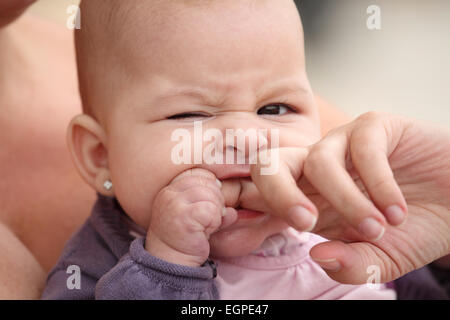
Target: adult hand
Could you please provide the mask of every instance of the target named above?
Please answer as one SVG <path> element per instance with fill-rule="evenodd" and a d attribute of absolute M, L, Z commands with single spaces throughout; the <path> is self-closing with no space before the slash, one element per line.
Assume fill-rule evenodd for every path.
<path fill-rule="evenodd" d="M 343 126 L 333 130 L 318 143 L 305 149 L 280 150 L 280 169 L 277 174 L 269 176 L 259 175 L 261 165 L 252 166 L 252 179 L 275 214 L 282 216 L 292 225 L 302 230 L 308 229 L 331 240 L 315 246 L 311 251 L 311 255 L 334 280 L 344 283 L 358 284 L 367 282 L 369 266 L 378 266 L 382 282 L 390 281 L 450 253 L 450 131 L 445 128 L 397 116 L 370 112 Z M 291 208 L 299 206 L 310 212 L 310 221 L 305 210 L 303 219 L 298 217 Z"/>

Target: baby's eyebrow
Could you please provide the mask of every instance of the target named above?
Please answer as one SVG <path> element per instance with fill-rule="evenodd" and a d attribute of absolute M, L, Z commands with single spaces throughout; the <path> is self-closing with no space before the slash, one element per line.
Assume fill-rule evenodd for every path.
<path fill-rule="evenodd" d="M 207 90 L 198 88 L 176 88 L 178 89 L 173 89 L 166 92 L 156 97 L 155 101 L 160 101 L 167 100 L 180 97 L 190 97 L 203 102 L 204 103 L 211 106 L 219 106 L 223 103 L 223 98 L 215 97 L 209 94 L 208 94 Z"/>
<path fill-rule="evenodd" d="M 257 93 L 257 97 L 259 101 L 282 95 L 291 94 L 307 94 L 309 91 L 305 86 L 298 81 L 292 80 L 282 80 L 262 88 Z"/>
<path fill-rule="evenodd" d="M 160 101 L 181 97 L 189 97 L 197 100 L 210 106 L 214 106 L 219 107 L 223 105 L 227 98 L 226 95 L 213 95 L 209 90 L 201 88 L 176 88 L 163 93 L 155 98 L 155 102 L 162 102 Z M 297 81 L 288 81 L 279 81 L 267 86 L 260 88 L 256 93 L 256 97 L 258 101 L 283 94 L 302 93 L 307 93 L 308 89 L 306 88 Z"/>

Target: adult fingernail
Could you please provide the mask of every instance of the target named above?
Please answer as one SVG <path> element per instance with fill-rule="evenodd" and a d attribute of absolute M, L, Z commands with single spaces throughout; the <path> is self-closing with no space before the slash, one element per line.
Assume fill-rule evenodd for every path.
<path fill-rule="evenodd" d="M 296 229 L 307 232 L 311 231 L 314 228 L 317 221 L 317 217 L 315 216 L 309 211 L 305 208 L 301 206 L 296 206 L 289 209 L 288 214 L 289 217 L 294 224 L 296 228 Z"/>
<path fill-rule="evenodd" d="M 341 269 L 341 265 L 337 259 L 323 259 L 325 260 L 319 259 L 313 259 L 320 267 L 328 271 L 335 272 L 339 271 Z"/>
<path fill-rule="evenodd" d="M 385 231 L 385 229 L 378 221 L 373 218 L 366 218 L 360 223 L 359 227 L 359 231 L 363 234 L 369 239 L 373 241 L 377 241 L 377 240 L 381 239 Z"/>
<path fill-rule="evenodd" d="M 405 214 L 403 211 L 400 207 L 396 205 L 392 205 L 385 210 L 385 214 L 387 219 L 390 224 L 396 226 L 401 225 L 405 218 Z"/>

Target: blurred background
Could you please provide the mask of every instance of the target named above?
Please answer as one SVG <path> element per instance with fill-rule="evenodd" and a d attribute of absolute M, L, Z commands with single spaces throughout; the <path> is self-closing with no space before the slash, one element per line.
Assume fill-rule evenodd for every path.
<path fill-rule="evenodd" d="M 370 0 L 296 0 L 304 23 L 308 72 L 314 91 L 353 117 L 370 110 L 379 110 L 434 122 L 448 126 L 450 122 L 450 0 Z M 69 14 L 65 11 L 69 5 L 79 3 L 79 0 L 39 0 L 29 9 L 32 13 L 53 21 L 65 27 Z M 367 21 L 372 15 L 366 11 L 371 4 L 380 7 L 381 30 L 368 30 Z"/>

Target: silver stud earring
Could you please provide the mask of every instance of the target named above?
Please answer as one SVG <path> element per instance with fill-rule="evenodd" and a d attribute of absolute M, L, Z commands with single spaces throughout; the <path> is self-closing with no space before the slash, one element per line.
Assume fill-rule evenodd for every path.
<path fill-rule="evenodd" d="M 111 181 L 110 180 L 106 180 L 103 185 L 106 190 L 109 191 L 111 190 L 113 185 Z"/>

